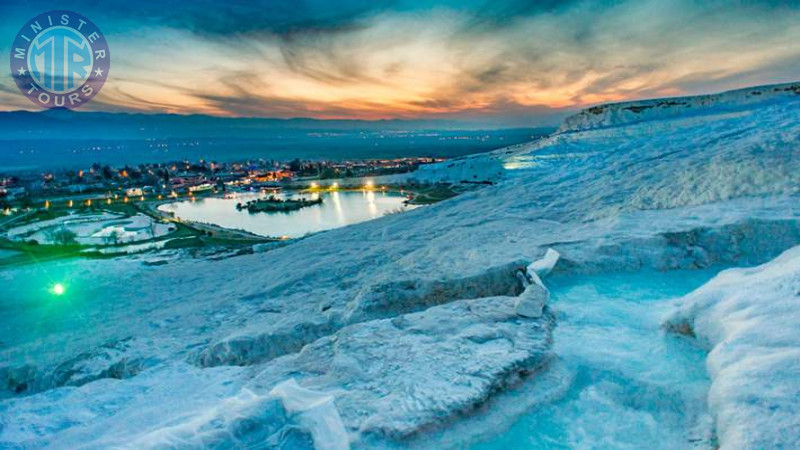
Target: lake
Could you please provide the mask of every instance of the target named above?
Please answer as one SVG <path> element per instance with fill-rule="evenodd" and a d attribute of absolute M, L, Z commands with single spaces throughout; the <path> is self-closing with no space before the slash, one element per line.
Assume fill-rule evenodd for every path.
<path fill-rule="evenodd" d="M 238 193 L 224 197 L 210 197 L 201 199 L 180 201 L 159 206 L 159 210 L 172 213 L 182 220 L 212 224 L 227 228 L 244 230 L 261 236 L 276 237 L 287 236 L 292 238 L 378 218 L 388 213 L 414 208 L 403 204 L 406 197 L 398 192 L 388 191 L 339 191 L 319 193 L 296 193 L 290 192 L 273 194 L 279 198 L 304 198 L 315 199 L 322 195 L 323 204 L 311 206 L 296 211 L 271 213 L 250 213 L 246 210 L 237 210 L 236 205 L 267 196 L 273 193 Z"/>

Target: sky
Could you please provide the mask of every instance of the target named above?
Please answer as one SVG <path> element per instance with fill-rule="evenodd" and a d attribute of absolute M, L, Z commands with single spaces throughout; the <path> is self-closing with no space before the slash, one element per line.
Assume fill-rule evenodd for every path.
<path fill-rule="evenodd" d="M 198 113 L 222 116 L 340 119 L 448 119 L 503 126 L 553 125 L 566 114 L 594 104 L 647 98 L 697 94 L 800 79 L 800 1 L 617 0 L 613 1 L 432 0 L 225 0 L 132 0 L 16 1 L 0 0 L 0 50 L 8 56 L 14 36 L 30 17 L 52 9 L 73 10 L 90 18 L 108 38 L 112 59 L 109 79 L 100 94 L 80 110 L 191 114 Z M 19 93 L 9 73 L 0 80 L 0 110 L 34 109 L 38 108 Z"/>

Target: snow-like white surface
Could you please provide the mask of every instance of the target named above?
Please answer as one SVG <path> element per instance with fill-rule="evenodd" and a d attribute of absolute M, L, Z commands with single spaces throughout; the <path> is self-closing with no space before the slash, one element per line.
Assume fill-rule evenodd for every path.
<path fill-rule="evenodd" d="M 527 348 L 522 318 L 513 313 L 513 302 L 523 289 L 515 273 L 544 256 L 550 247 L 562 255 L 553 271 L 560 276 L 611 271 L 693 269 L 719 263 L 747 265 L 763 262 L 800 243 L 800 96 L 788 90 L 764 102 L 709 107 L 701 114 L 655 117 L 651 120 L 559 134 L 537 142 L 421 168 L 415 175 L 432 181 L 497 183 L 441 203 L 312 236 L 281 248 L 217 261 L 182 258 L 161 266 L 143 266 L 140 259 L 127 258 L 110 261 L 61 261 L 0 271 L 4 289 L 0 378 L 7 399 L 0 402 L 0 445 L 53 445 L 83 442 L 107 443 L 134 442 L 141 445 L 236 445 L 283 436 L 300 446 L 311 444 L 310 433 L 285 413 L 279 401 L 267 394 L 276 385 L 294 377 L 302 387 L 332 395 L 353 440 L 369 429 L 370 445 L 393 445 L 397 435 L 423 436 L 431 422 L 447 427 L 468 411 L 464 401 L 478 408 L 504 389 L 509 373 L 492 367 L 513 367 L 516 356 L 507 348 Z M 484 352 L 463 335 L 471 324 L 455 328 L 446 325 L 468 319 L 465 309 L 501 298 L 514 319 L 491 316 L 479 328 L 496 331 Z M 142 392 L 163 394 L 164 408 L 154 417 L 130 419 L 144 400 L 135 396 Z M 372 386 L 378 379 L 402 408 L 382 408 Z M 341 355 L 337 366 L 350 369 L 334 375 L 319 365 L 318 355 Z M 54 299 L 48 289 L 57 281 L 67 285 L 67 294 Z M 415 316 L 424 332 L 394 324 Z M 417 377 L 431 389 L 402 389 Z M 336 350 L 360 342 L 360 332 L 367 342 L 341 354 Z M 434 385 L 426 376 L 439 370 L 444 374 Z M 425 345 L 424 359 L 413 354 L 414 345 Z M 180 402 L 168 393 L 171 388 L 187 394 Z M 439 316 L 435 323 L 422 319 L 428 311 Z M 454 357 L 453 348 L 466 352 L 467 358 Z M 379 374 L 371 363 L 387 366 Z M 366 417 L 354 417 L 363 406 Z M 282 435 L 280 429 L 301 431 Z M 371 333 L 388 337 L 374 340 Z"/>
<path fill-rule="evenodd" d="M 518 317 L 514 311 L 512 297 L 494 297 L 452 303 L 431 308 L 426 311 L 352 325 L 303 348 L 300 352 L 277 359 L 255 378 L 252 387 L 259 390 L 289 376 L 300 377 L 305 388 L 332 393 L 348 429 L 367 440 L 384 437 L 403 438 L 413 435 L 421 429 L 445 423 L 458 413 L 467 413 L 483 403 L 495 392 L 515 383 L 525 374 L 539 370 L 547 364 L 551 342 L 552 317 L 529 319 Z"/>
<path fill-rule="evenodd" d="M 537 318 L 542 316 L 544 309 L 550 298 L 550 293 L 541 278 L 545 276 L 551 272 L 555 266 L 560 256 L 558 252 L 552 249 L 548 249 L 544 257 L 529 264 L 525 271 L 518 271 L 516 274 L 521 283 L 524 288 L 523 292 L 518 296 L 515 302 L 515 312 L 522 317 L 533 318 Z"/>
<path fill-rule="evenodd" d="M 552 249 L 548 249 L 543 258 L 536 260 L 527 267 L 527 273 L 535 273 L 540 278 L 547 276 L 555 267 L 561 255 L 556 251 Z"/>
<path fill-rule="evenodd" d="M 667 320 L 668 327 L 686 333 L 693 333 L 710 351 L 706 366 L 713 381 L 709 395 L 709 404 L 715 416 L 720 446 L 725 449 L 795 448 L 800 442 L 800 247 L 795 247 L 767 264 L 752 268 L 727 270 L 697 290 L 680 300 L 675 311 Z"/>
<path fill-rule="evenodd" d="M 692 291 L 716 272 L 711 270 L 663 271 L 644 270 L 633 273 L 608 273 L 576 276 L 559 273 L 547 279 L 552 296 L 549 308 L 556 317 L 553 352 L 558 356 L 559 377 L 567 383 L 568 391 L 548 402 L 536 402 L 534 407 L 528 406 L 506 431 L 508 421 L 491 424 L 503 430 L 479 445 L 469 445 L 472 450 L 490 450 L 557 448 L 593 449 L 708 449 L 713 447 L 713 426 L 706 403 L 709 382 L 703 366 L 705 351 L 687 340 L 660 331 L 661 320 L 672 304 L 669 300 Z M 511 391 L 497 399 L 494 410 L 506 414 L 515 414 L 515 404 L 525 404 L 548 390 L 531 382 L 536 390 Z M 483 429 L 477 422 L 472 427 Z"/>
<path fill-rule="evenodd" d="M 45 221 L 41 221 L 13 228 L 6 233 L 9 238 L 15 240 L 34 240 L 42 244 L 54 244 L 53 233 L 63 229 L 74 233 L 76 243 L 90 245 L 101 245 L 129 243 L 165 236 L 176 229 L 174 225 L 157 222 L 149 216 L 142 214 L 127 216 L 105 212 L 99 213 L 75 213 Z"/>
<path fill-rule="evenodd" d="M 270 391 L 270 395 L 280 398 L 287 413 L 298 415 L 301 424 L 311 433 L 315 448 L 319 450 L 346 450 L 350 448 L 348 436 L 332 395 L 303 388 L 298 384 L 294 378 L 290 379 L 279 384 Z"/>
<path fill-rule="evenodd" d="M 741 89 L 722 93 L 689 97 L 680 97 L 628 102 L 598 106 L 586 109 L 564 121 L 559 131 L 581 131 L 596 128 L 616 126 L 644 121 L 704 114 L 709 112 L 736 111 L 756 104 L 784 100 L 787 95 L 800 95 L 800 82 Z"/>

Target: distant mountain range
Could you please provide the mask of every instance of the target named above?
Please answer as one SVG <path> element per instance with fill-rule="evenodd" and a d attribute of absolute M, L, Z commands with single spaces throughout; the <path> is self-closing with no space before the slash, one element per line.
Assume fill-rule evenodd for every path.
<path fill-rule="evenodd" d="M 255 139 L 272 137 L 277 133 L 286 134 L 295 131 L 304 133 L 313 132 L 356 132 L 442 130 L 474 130 L 490 128 L 462 122 L 441 120 L 379 120 L 375 121 L 353 120 L 321 120 L 304 118 L 290 119 L 258 118 L 228 118 L 203 115 L 147 114 L 91 112 L 76 112 L 68 110 L 52 110 L 41 112 L 16 111 L 0 113 L 0 140 L 57 139 L 113 139 L 118 140 L 137 139 L 184 138 L 230 138 Z"/>

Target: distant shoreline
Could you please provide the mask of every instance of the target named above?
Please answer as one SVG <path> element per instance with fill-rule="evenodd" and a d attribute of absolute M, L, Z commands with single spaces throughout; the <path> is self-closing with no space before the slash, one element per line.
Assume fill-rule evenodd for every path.
<path fill-rule="evenodd" d="M 343 133 L 316 133 L 312 130 L 254 138 L 212 137 L 154 137 L 145 135 L 119 138 L 103 137 L 83 137 L 65 138 L 57 134 L 43 139 L 15 139 L 10 126 L 4 124 L 0 117 L 0 149 L 0 174 L 12 174 L 87 168 L 94 164 L 117 166 L 203 159 L 222 163 L 258 159 L 282 161 L 297 159 L 313 161 L 352 161 L 387 158 L 418 157 L 452 158 L 479 153 L 530 141 L 546 134 L 538 129 L 506 129 L 482 131 L 452 131 L 448 130 L 424 132 L 386 133 L 375 131 L 364 133 L 354 131 Z"/>

